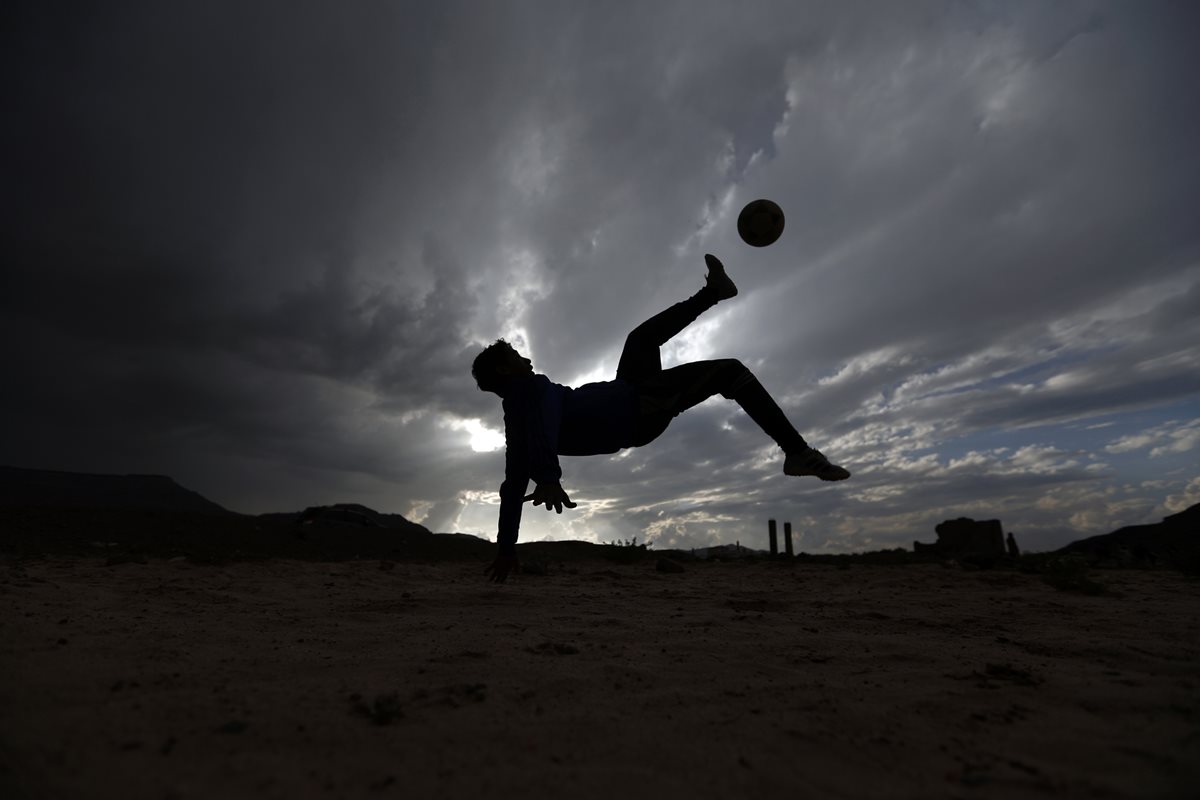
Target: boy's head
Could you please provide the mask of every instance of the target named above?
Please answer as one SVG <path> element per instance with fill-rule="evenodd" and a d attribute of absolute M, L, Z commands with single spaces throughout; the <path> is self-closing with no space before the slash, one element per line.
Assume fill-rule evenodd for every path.
<path fill-rule="evenodd" d="M 529 359 L 522 356 L 506 341 L 500 339 L 482 351 L 475 359 L 472 366 L 472 374 L 481 390 L 490 391 L 503 396 L 510 379 L 533 374 L 532 363 Z"/>

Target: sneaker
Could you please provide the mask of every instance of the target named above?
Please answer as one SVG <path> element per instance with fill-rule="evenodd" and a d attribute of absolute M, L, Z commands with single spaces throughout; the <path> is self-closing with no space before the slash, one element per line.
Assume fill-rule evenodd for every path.
<path fill-rule="evenodd" d="M 709 270 L 706 280 L 706 288 L 710 289 L 718 300 L 728 299 L 737 295 L 738 291 L 736 286 L 726 273 L 722 262 L 710 254 L 705 254 L 704 258 Z"/>
<path fill-rule="evenodd" d="M 824 481 L 837 481 L 846 479 L 850 477 L 850 472 L 843 467 L 831 464 L 827 458 L 816 449 L 810 447 L 786 456 L 783 473 L 790 476 L 815 476 Z"/>

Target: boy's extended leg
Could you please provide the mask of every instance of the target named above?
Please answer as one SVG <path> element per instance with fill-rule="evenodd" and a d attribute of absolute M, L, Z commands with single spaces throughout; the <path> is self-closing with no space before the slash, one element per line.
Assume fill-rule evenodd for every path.
<path fill-rule="evenodd" d="M 659 348 L 693 322 L 698 316 L 721 300 L 731 298 L 737 294 L 737 288 L 725 273 L 722 263 L 712 255 L 706 255 L 705 259 L 709 269 L 705 286 L 691 297 L 673 305 L 642 323 L 628 335 L 617 369 L 616 377 L 633 382 L 645 379 L 662 371 Z"/>
<path fill-rule="evenodd" d="M 639 384 L 643 406 L 643 424 L 640 438 L 648 441 L 661 433 L 671 418 L 716 394 L 737 402 L 758 426 L 785 451 L 784 473 L 795 476 L 812 475 L 827 481 L 844 480 L 851 474 L 842 467 L 831 464 L 824 455 L 809 446 L 787 418 L 776 402 L 749 369 L 736 359 L 722 359 L 685 364 L 662 371 Z"/>
<path fill-rule="evenodd" d="M 832 464 L 818 451 L 808 446 L 764 387 L 740 361 L 733 359 L 695 362 L 663 371 L 659 348 L 719 301 L 737 295 L 737 288 L 725 273 L 723 265 L 714 256 L 706 254 L 705 260 L 709 270 L 705 286 L 693 296 L 676 304 L 645 321 L 629 334 L 617 369 L 617 378 L 636 384 L 641 398 L 641 409 L 632 444 L 640 446 L 650 442 L 664 431 L 672 418 L 715 394 L 734 400 L 786 453 L 784 472 L 789 475 L 814 475 L 824 480 L 841 480 L 849 477 L 849 471 Z"/>

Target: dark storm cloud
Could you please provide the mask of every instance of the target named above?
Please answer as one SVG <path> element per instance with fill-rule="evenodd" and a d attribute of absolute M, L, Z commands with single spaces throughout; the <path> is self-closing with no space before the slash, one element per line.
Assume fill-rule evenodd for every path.
<path fill-rule="evenodd" d="M 88 447 L 123 441 L 123 449 L 161 449 L 199 428 L 225 437 L 232 451 L 319 436 L 323 421 L 347 411 L 324 406 L 307 377 L 386 388 L 389 405 L 412 408 L 438 402 L 435 389 L 461 373 L 463 328 L 472 308 L 462 269 L 431 232 L 410 231 L 421 247 L 412 260 L 436 277 L 428 290 L 373 285 L 356 264 L 366 258 L 357 228 L 380 171 L 399 160 L 412 167 L 415 134 L 434 87 L 435 52 L 446 18 L 430 8 L 365 6 L 331 15 L 324 4 L 124 4 L 85 14 L 47 4 L 20 8 L 5 51 L 20 80 L 4 142 L 8 195 L 14 202 L 0 305 L 28 371 L 7 403 L 38 435 L 22 445 L 8 441 L 15 461 L 44 461 L 47 444 L 64 465 L 89 462 Z M 333 430 L 315 461 L 338 461 L 330 453 L 358 453 Z M 428 193 L 431 179 L 418 177 L 416 186 Z M 450 406 L 461 392 L 441 391 Z"/>
<path fill-rule="evenodd" d="M 30 255 L 74 241 L 87 257 L 94 246 L 120 260 L 185 258 L 179 269 L 241 269 L 246 265 L 222 263 L 234 238 L 245 236 L 271 245 L 273 278 L 294 267 L 289 258 L 309 258 L 313 244 L 340 245 L 363 188 L 363 177 L 388 155 L 405 123 L 395 116 L 399 98 L 417 107 L 429 85 L 427 49 L 433 23 L 416 14 L 389 13 L 379 6 L 330 18 L 321 4 L 117 4 L 88 14 L 55 13 L 53 4 L 36 5 L 16 31 L 21 79 L 12 141 L 24 157 L 15 161 Z M 383 28 L 393 31 L 392 46 L 363 34 Z M 405 74 L 404 82 L 381 80 L 386 75 Z M 82 257 L 76 269 L 91 267 Z"/>
<path fill-rule="evenodd" d="M 425 59 L 411 60 L 412 80 L 390 86 L 377 77 L 384 71 L 405 71 L 402 57 L 425 38 L 416 30 L 392 52 L 352 38 L 387 21 L 345 17 L 342 31 L 311 5 L 146 4 L 117 4 L 92 14 L 54 13 L 52 4 L 36 6 L 15 38 L 26 50 L 6 156 L 16 177 L 9 189 L 19 201 L 15 291 L 6 295 L 10 307 L 46 316 L 98 338 L 124 338 L 138 321 L 148 331 L 201 341 L 213 338 L 226 310 L 249 297 L 269 297 L 317 273 L 323 253 L 343 247 L 363 191 L 363 178 L 388 152 L 397 127 L 384 94 L 419 93 L 425 86 L 418 69 Z"/>

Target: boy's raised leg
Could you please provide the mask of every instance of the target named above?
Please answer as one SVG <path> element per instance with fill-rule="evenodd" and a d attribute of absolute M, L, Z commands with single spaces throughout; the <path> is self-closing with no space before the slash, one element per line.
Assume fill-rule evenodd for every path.
<path fill-rule="evenodd" d="M 714 256 L 706 253 L 705 258 L 708 269 L 705 286 L 692 296 L 669 307 L 640 324 L 628 335 L 616 372 L 618 378 L 633 381 L 644 379 L 662 370 L 659 347 L 690 325 L 702 313 L 720 301 L 737 295 L 737 287 L 726 274 L 722 263 Z"/>

